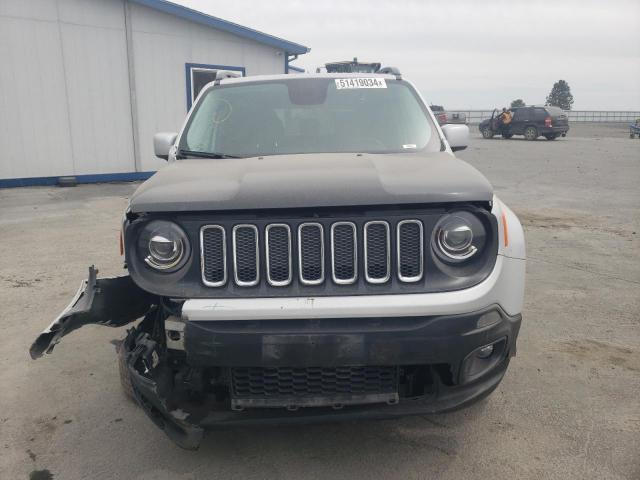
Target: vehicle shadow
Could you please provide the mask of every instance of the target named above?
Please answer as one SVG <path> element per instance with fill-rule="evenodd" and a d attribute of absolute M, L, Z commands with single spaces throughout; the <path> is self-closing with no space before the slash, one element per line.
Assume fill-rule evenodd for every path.
<path fill-rule="evenodd" d="M 281 470 L 286 470 L 290 478 L 292 472 L 299 472 L 299 477 L 337 478 L 396 477 L 423 477 L 427 471 L 434 479 L 447 470 L 452 460 L 465 449 L 465 443 L 474 441 L 468 430 L 482 414 L 487 402 L 482 401 L 464 410 L 447 414 L 417 416 L 391 420 L 373 420 L 342 423 L 248 428 L 250 427 L 217 429 L 207 432 L 197 456 L 203 459 L 221 459 L 241 466 L 239 471 L 234 471 L 234 477 L 241 473 L 249 477 L 262 470 L 264 478 L 279 478 Z"/>
<path fill-rule="evenodd" d="M 507 139 L 503 139 L 502 137 L 498 136 L 488 139 L 484 138 L 480 135 L 473 136 L 474 140 L 489 141 L 511 141 L 530 142 L 534 143 L 535 142 L 539 142 L 554 143 L 560 141 L 566 141 L 566 136 L 565 138 L 559 137 L 554 140 L 548 140 L 544 137 L 540 137 L 534 140 L 527 140 L 523 137 L 514 137 Z"/>

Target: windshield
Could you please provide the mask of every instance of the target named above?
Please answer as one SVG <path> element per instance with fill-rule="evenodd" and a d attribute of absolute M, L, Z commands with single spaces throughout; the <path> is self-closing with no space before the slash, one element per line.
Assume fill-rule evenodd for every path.
<path fill-rule="evenodd" d="M 179 156 L 192 156 L 198 153 L 238 157 L 302 153 L 363 152 L 375 153 L 412 152 L 424 150 L 436 151 L 440 149 L 440 140 L 423 105 L 412 88 L 404 81 L 350 77 L 345 79 L 323 78 L 288 79 L 222 86 L 210 88 L 198 103 L 181 137 Z"/>

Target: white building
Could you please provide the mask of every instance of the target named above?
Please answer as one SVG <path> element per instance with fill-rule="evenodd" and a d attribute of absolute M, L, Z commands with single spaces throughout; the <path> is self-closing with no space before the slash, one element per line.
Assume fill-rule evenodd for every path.
<path fill-rule="evenodd" d="M 217 69 L 234 70 L 244 75 L 288 73 L 290 61 L 309 51 L 307 47 L 232 23 L 162 0 L 0 0 L 0 178 L 0 187 L 55 184 L 60 176 L 75 176 L 79 182 L 145 179 L 164 164 L 152 154 L 152 135 L 159 131 L 177 131 L 200 87 L 212 80 Z"/>

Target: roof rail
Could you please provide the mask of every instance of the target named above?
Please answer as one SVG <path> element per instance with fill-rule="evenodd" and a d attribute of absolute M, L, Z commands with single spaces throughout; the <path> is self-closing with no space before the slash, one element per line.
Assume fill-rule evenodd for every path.
<path fill-rule="evenodd" d="M 241 76 L 238 73 L 226 70 L 220 70 L 216 72 L 215 82 L 214 85 L 219 85 L 219 84 L 222 79 L 233 78 L 237 78 Z"/>
<path fill-rule="evenodd" d="M 397 81 L 402 79 L 402 75 L 400 71 L 397 67 L 384 67 L 380 69 L 375 73 L 384 74 L 388 74 L 395 75 Z"/>

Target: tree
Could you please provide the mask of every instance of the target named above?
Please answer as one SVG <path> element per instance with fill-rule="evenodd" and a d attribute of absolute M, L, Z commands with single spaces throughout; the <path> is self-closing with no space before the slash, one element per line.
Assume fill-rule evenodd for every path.
<path fill-rule="evenodd" d="M 511 108 L 522 107 L 526 106 L 525 102 L 521 99 L 516 99 L 511 102 Z"/>
<path fill-rule="evenodd" d="M 559 80 L 554 84 L 552 89 L 546 100 L 546 105 L 559 107 L 564 110 L 571 110 L 574 99 L 568 83 L 564 80 Z"/>

